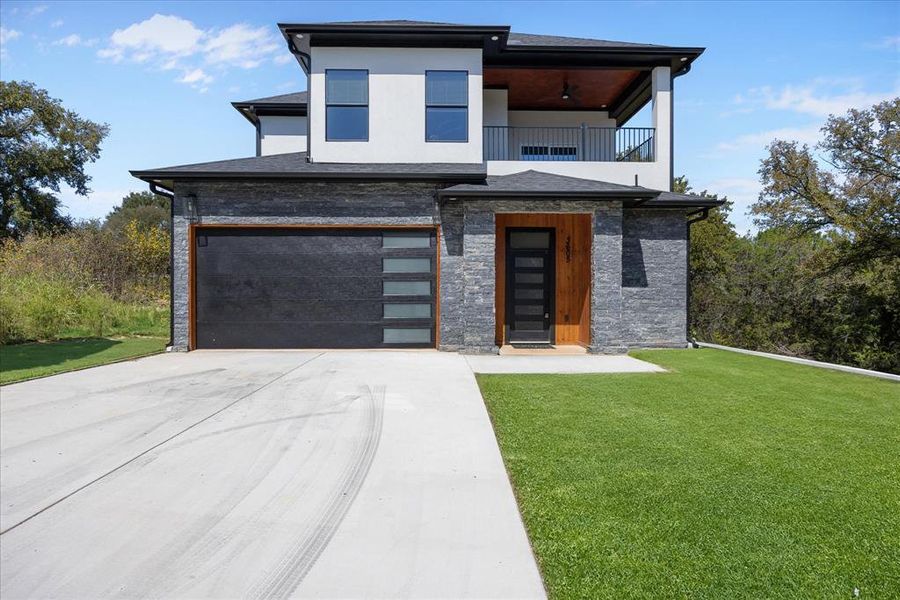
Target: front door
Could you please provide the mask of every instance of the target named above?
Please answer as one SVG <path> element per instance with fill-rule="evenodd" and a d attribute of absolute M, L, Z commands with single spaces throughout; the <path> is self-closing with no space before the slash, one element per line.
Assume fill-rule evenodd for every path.
<path fill-rule="evenodd" d="M 549 344 L 553 342 L 553 326 L 555 279 L 554 230 L 547 228 L 507 228 L 506 249 L 507 264 L 506 299 L 506 339 L 510 344 L 529 343 Z"/>

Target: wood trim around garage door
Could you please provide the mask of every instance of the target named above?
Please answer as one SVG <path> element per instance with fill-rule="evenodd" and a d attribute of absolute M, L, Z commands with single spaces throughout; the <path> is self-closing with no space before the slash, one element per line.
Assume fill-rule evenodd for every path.
<path fill-rule="evenodd" d="M 262 224 L 258 223 L 246 224 L 228 223 L 224 224 L 210 223 L 193 223 L 189 225 L 188 236 L 189 249 L 188 256 L 189 261 L 188 266 L 189 287 L 188 296 L 188 350 L 196 349 L 196 241 L 197 230 L 207 228 L 222 229 L 226 228 L 243 229 L 325 229 L 336 230 L 359 229 L 388 230 L 431 230 L 435 232 L 435 299 L 435 316 L 434 347 L 438 348 L 440 341 L 440 238 L 441 230 L 440 225 L 396 224 L 349 224 L 345 225 L 333 224 Z"/>

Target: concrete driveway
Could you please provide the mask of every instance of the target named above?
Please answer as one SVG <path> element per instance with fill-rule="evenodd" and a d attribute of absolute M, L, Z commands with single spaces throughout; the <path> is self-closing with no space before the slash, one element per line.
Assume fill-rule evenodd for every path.
<path fill-rule="evenodd" d="M 0 389 L 0 594 L 4 598 L 194 597 L 415 598 L 530 598 L 545 596 L 485 409 L 470 368 L 460 355 L 432 352 L 197 352 L 163 355 L 8 386 Z"/>

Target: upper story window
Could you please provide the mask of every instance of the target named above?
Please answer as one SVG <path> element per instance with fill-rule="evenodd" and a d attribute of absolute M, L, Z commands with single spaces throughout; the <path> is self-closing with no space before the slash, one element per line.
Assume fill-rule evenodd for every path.
<path fill-rule="evenodd" d="M 468 73 L 464 71 L 426 71 L 425 83 L 426 91 L 426 142 L 466 142 L 468 138 Z"/>
<path fill-rule="evenodd" d="M 367 141 L 369 130 L 368 85 L 368 70 L 327 69 L 325 75 L 326 141 Z"/>

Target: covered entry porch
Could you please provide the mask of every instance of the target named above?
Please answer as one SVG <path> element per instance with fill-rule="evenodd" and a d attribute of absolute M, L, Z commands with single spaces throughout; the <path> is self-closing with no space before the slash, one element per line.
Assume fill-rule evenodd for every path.
<path fill-rule="evenodd" d="M 495 342 L 499 348 L 507 345 L 532 347 L 567 346 L 588 347 L 590 343 L 592 219 L 592 213 L 496 213 L 495 218 Z"/>

